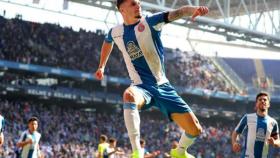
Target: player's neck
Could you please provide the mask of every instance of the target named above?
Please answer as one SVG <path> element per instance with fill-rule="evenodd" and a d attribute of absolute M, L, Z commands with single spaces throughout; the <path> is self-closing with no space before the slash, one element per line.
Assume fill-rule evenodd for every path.
<path fill-rule="evenodd" d="M 264 117 L 268 115 L 268 111 L 266 110 L 267 111 L 262 111 L 258 110 L 257 113 L 258 116 Z"/>
<path fill-rule="evenodd" d="M 132 25 L 136 23 L 141 19 L 139 18 L 132 18 L 134 19 L 130 18 L 124 18 L 124 24 L 127 25 Z"/>

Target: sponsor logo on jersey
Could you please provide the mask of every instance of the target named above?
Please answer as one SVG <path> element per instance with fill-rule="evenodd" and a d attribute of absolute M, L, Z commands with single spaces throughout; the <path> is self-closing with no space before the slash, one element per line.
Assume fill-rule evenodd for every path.
<path fill-rule="evenodd" d="M 129 41 L 127 44 L 127 51 L 132 61 L 138 58 L 143 56 L 143 53 L 142 52 L 138 47 L 133 41 Z"/>
<path fill-rule="evenodd" d="M 256 141 L 259 141 L 264 142 L 265 140 L 265 132 L 263 128 L 258 128 L 257 130 L 256 137 Z"/>

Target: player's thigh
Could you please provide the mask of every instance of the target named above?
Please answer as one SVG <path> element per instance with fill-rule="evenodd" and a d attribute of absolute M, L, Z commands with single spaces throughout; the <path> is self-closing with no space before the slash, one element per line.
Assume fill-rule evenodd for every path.
<path fill-rule="evenodd" d="M 131 86 L 129 87 L 124 91 L 123 96 L 123 102 L 126 103 L 135 103 L 137 105 L 138 109 L 141 109 L 145 103 L 145 99 L 143 95 L 140 90 L 136 87 L 135 86 Z"/>
<path fill-rule="evenodd" d="M 202 132 L 202 128 L 197 118 L 194 114 L 193 112 L 186 112 L 184 113 L 172 113 L 171 116 L 172 120 L 184 130 L 187 134 L 194 136 L 198 136 Z"/>

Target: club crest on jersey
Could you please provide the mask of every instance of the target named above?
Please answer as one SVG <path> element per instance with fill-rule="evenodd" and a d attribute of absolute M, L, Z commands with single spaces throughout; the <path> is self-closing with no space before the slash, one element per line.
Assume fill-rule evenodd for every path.
<path fill-rule="evenodd" d="M 145 30 L 145 26 L 141 23 L 139 23 L 138 27 L 138 31 L 141 32 L 143 32 Z"/>

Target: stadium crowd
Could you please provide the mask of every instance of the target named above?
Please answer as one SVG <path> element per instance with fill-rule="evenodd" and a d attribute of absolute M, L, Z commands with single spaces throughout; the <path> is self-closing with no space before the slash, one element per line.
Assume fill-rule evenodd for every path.
<path fill-rule="evenodd" d="M 81 29 L 77 33 L 70 28 L 63 28 L 58 25 L 52 24 L 42 24 L 24 21 L 18 18 L 8 20 L 0 16 L 0 32 L 1 36 L 0 41 L 0 59 L 14 61 L 29 64 L 36 64 L 62 68 L 92 72 L 98 67 L 98 62 L 100 54 L 100 50 L 104 37 L 103 31 L 89 32 Z M 167 76 L 171 82 L 178 86 L 207 89 L 215 91 L 224 91 L 235 95 L 236 91 L 229 83 L 227 83 L 225 78 L 217 69 L 213 64 L 210 59 L 193 52 L 183 52 L 178 49 L 173 50 L 166 48 L 166 65 Z M 120 51 L 115 47 L 113 51 L 105 72 L 111 76 L 128 77 Z M 121 66 L 114 66 L 116 65 L 123 65 Z"/>
<path fill-rule="evenodd" d="M 21 132 L 26 129 L 26 122 L 30 116 L 37 116 L 39 119 L 39 131 L 42 135 L 40 146 L 46 158 L 92 158 L 96 157 L 97 150 L 97 146 L 99 142 L 99 136 L 104 133 L 109 137 L 115 137 L 118 141 L 117 146 L 122 148 L 126 154 L 124 157 L 128 157 L 131 152 L 129 140 L 123 121 L 122 110 L 118 109 L 113 111 L 109 111 L 105 113 L 84 111 L 84 110 L 69 106 L 66 107 L 54 105 L 47 105 L 39 104 L 23 101 L 14 101 L 0 100 L 0 108 L 1 114 L 6 118 L 6 122 L 4 134 L 5 136 L 5 143 L 0 153 L 0 157 L 11 158 L 15 158 L 18 151 L 15 145 L 19 138 Z M 206 121 L 201 121 L 204 128 L 203 134 L 196 140 L 196 143 L 188 150 L 199 158 L 231 158 L 238 156 L 232 152 L 231 148 L 230 137 L 234 124 L 219 122 L 215 123 Z M 164 153 L 170 151 L 171 145 L 171 141 L 179 138 L 181 132 L 174 123 L 170 123 L 167 119 L 162 119 L 161 115 L 150 114 L 152 112 L 142 112 L 141 133 L 147 144 L 146 146 L 148 151 L 154 151 L 158 150 L 162 153 L 157 157 L 164 157 Z M 277 156 L 280 156 L 280 152 L 278 150 Z"/>

